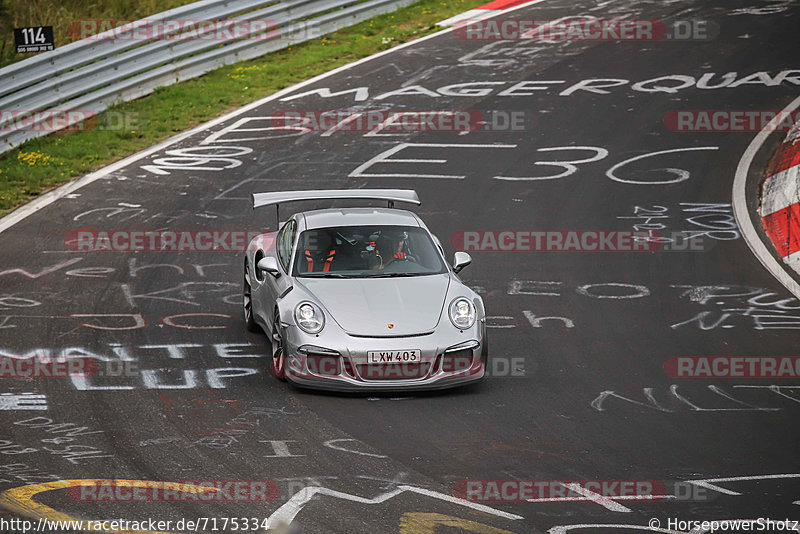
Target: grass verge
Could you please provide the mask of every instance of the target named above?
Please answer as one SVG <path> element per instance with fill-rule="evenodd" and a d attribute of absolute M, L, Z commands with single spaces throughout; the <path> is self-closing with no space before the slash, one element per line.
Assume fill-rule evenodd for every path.
<path fill-rule="evenodd" d="M 95 128 L 33 139 L 16 148 L 0 155 L 0 216 L 53 187 L 90 172 L 227 112 L 296 83 L 348 63 L 438 30 L 436 22 L 483 4 L 487 0 L 423 0 L 408 7 L 379 16 L 320 38 L 254 59 L 220 68 L 196 79 L 157 89 L 154 93 L 137 100 L 120 104 L 98 115 Z"/>

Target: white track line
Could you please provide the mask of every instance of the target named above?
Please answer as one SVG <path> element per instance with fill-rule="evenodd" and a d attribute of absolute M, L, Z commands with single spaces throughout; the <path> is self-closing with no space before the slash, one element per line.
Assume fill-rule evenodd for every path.
<path fill-rule="evenodd" d="M 739 496 L 743 494 L 742 493 L 731 490 L 719 486 L 715 483 L 729 482 L 750 481 L 754 481 L 774 479 L 781 479 L 800 478 L 800 474 L 792 473 L 794 474 L 783 474 L 759 475 L 718 478 L 687 480 L 686 482 L 712 490 L 723 494 Z"/>
<path fill-rule="evenodd" d="M 285 503 L 270 515 L 268 519 L 268 528 L 271 529 L 292 523 L 299 512 L 317 495 L 323 495 L 367 505 L 380 504 L 406 492 L 419 494 L 436 499 L 467 507 L 474 510 L 512 520 L 520 520 L 522 516 L 501 511 L 487 506 L 434 491 L 407 485 L 401 485 L 394 490 L 377 496 L 373 498 L 367 498 L 322 487 L 306 487 L 299 491 Z"/>
<path fill-rule="evenodd" d="M 93 182 L 199 132 L 205 131 L 221 123 L 257 107 L 338 73 L 413 45 L 452 32 L 454 28 L 450 27 L 442 30 L 399 45 L 329 71 L 279 91 L 270 95 L 173 137 L 101 169 L 58 187 L 51 191 L 42 195 L 13 211 L 0 219 L 0 233 L 61 198 Z M 526 3 L 506 9 L 495 15 L 505 14 L 546 0 L 532 0 Z"/>
<path fill-rule="evenodd" d="M 773 120 L 759 132 L 751 142 L 742 156 L 737 167 L 732 191 L 733 209 L 735 218 L 745 241 L 755 255 L 768 271 L 794 295 L 800 299 L 800 286 L 778 261 L 760 238 L 752 222 L 746 203 L 746 187 L 747 177 L 754 157 L 769 136 L 776 128 Z M 790 112 L 800 107 L 800 96 L 783 109 L 783 112 Z M 776 119 L 783 115 L 779 114 Z"/>
<path fill-rule="evenodd" d="M 528 502 L 551 502 L 588 501 L 593 502 L 615 512 L 631 512 L 631 509 L 620 504 L 611 498 L 602 495 L 594 492 L 583 487 L 579 484 L 566 484 L 562 483 L 561 485 L 567 488 L 572 492 L 577 493 L 583 497 L 568 497 L 556 498 L 534 499 L 527 499 Z M 618 499 L 618 497 L 613 497 L 613 499 Z"/>

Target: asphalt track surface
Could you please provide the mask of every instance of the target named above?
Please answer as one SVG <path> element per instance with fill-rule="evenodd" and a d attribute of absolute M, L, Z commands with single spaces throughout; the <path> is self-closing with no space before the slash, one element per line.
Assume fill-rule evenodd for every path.
<path fill-rule="evenodd" d="M 766 272 L 730 225 L 731 185 L 736 165 L 754 133 L 672 132 L 663 123 L 668 110 L 779 110 L 797 95 L 797 85 L 753 83 L 717 89 L 688 87 L 673 93 L 635 91 L 631 84 L 667 75 L 700 76 L 736 72 L 738 80 L 758 71 L 775 74 L 797 67 L 798 3 L 751 0 L 597 2 L 548 0 L 513 12 L 515 18 L 553 19 L 573 15 L 643 19 L 706 19 L 718 25 L 720 35 L 706 42 L 580 42 L 542 43 L 467 41 L 447 33 L 351 68 L 287 94 L 368 87 L 369 98 L 355 103 L 353 93 L 269 101 L 116 171 L 33 214 L 0 235 L 0 349 L 6 355 L 99 355 L 113 361 L 129 359 L 135 371 L 123 377 L 4 379 L 1 422 L 0 491 L 61 479 L 121 479 L 159 481 L 272 480 L 282 494 L 270 502 L 82 502 L 61 489 L 38 494 L 28 516 L 63 514 L 84 519 L 171 519 L 209 517 L 293 518 L 297 532 L 544 532 L 557 526 L 586 525 L 576 532 L 646 532 L 651 518 L 697 520 L 799 517 L 798 402 L 789 380 L 671 378 L 663 366 L 673 356 L 794 356 L 797 350 L 798 302 Z M 65 247 L 65 231 L 89 227 L 96 229 L 259 230 L 274 225 L 274 210 L 251 211 L 248 197 L 252 192 L 322 188 L 394 187 L 416 189 L 424 203 L 417 211 L 453 254 L 450 236 L 464 230 L 628 230 L 646 221 L 633 215 L 667 214 L 664 232 L 714 229 L 699 251 L 614 252 L 477 252 L 462 277 L 482 293 L 488 310 L 495 374 L 478 386 L 435 393 L 391 396 L 325 394 L 296 390 L 266 373 L 266 337 L 245 332 L 240 314 L 241 252 L 74 252 Z M 524 112 L 525 129 L 509 131 L 428 132 L 378 138 L 363 133 L 229 132 L 216 141 L 207 138 L 244 117 L 270 116 L 280 111 L 350 109 Z M 562 502 L 482 502 L 492 510 L 447 500 L 460 480 L 659 481 L 673 495 L 675 482 L 733 477 L 753 478 L 721 482 L 683 498 L 608 501 L 591 496 Z M 402 142 L 452 145 L 407 147 L 393 157 L 417 162 L 376 164 L 363 173 L 456 175 L 464 178 L 351 177 L 357 167 Z M 379 95 L 415 84 L 432 91 L 454 83 L 495 82 L 489 94 L 469 96 Z M 231 161 L 170 160 L 165 151 L 203 146 L 251 148 Z M 564 169 L 535 163 L 592 158 L 600 151 L 542 148 L 589 146 L 607 150 L 607 157 L 578 165 L 574 174 L 548 180 L 498 180 L 493 177 L 548 177 Z M 689 147 L 719 148 L 668 153 L 639 160 L 614 171 L 627 181 L 658 182 L 676 178 L 664 168 L 686 169 L 689 179 L 669 184 L 631 184 L 608 178 L 610 167 L 636 156 Z M 630 80 L 603 93 L 561 91 L 589 77 Z M 499 92 L 522 80 L 564 81 L 524 96 L 499 96 Z M 293 508 L 288 499 L 306 485 L 334 490 Z M 24 409 L 14 404 L 20 393 L 42 394 L 47 409 Z M 690 211 L 702 204 L 716 204 L 712 211 Z M 677 484 L 680 494 L 701 484 Z M 218 171 L 187 167 L 236 166 Z"/>

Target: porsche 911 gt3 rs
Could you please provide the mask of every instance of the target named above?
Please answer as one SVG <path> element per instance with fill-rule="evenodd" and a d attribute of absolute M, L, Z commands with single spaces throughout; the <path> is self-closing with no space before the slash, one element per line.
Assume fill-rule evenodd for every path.
<path fill-rule="evenodd" d="M 484 304 L 481 297 L 463 283 L 457 274 L 472 261 L 466 252 L 456 252 L 452 266 L 446 262 L 442 245 L 415 213 L 394 208 L 394 202 L 421 204 L 415 190 L 360 189 L 258 193 L 253 195 L 253 208 L 295 201 L 342 199 L 388 200 L 389 208 L 358 207 L 314 210 L 294 214 L 280 226 L 276 234 L 263 234 L 250 241 L 244 263 L 243 309 L 246 327 L 252 331 L 264 330 L 271 340 L 270 368 L 274 376 L 299 386 L 335 390 L 410 390 L 454 387 L 481 380 L 487 370 L 488 354 Z"/>

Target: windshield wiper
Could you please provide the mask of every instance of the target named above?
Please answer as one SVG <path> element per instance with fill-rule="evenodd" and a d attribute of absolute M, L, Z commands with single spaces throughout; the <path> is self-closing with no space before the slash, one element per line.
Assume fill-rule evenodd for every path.
<path fill-rule="evenodd" d="M 385 273 L 376 275 L 368 276 L 372 278 L 397 277 L 409 277 L 418 276 L 423 273 L 404 273 L 399 272 L 395 273 Z"/>
<path fill-rule="evenodd" d="M 302 277 L 310 277 L 331 278 L 350 278 L 352 277 L 338 273 L 320 272 L 318 273 L 307 273 L 299 276 Z"/>

